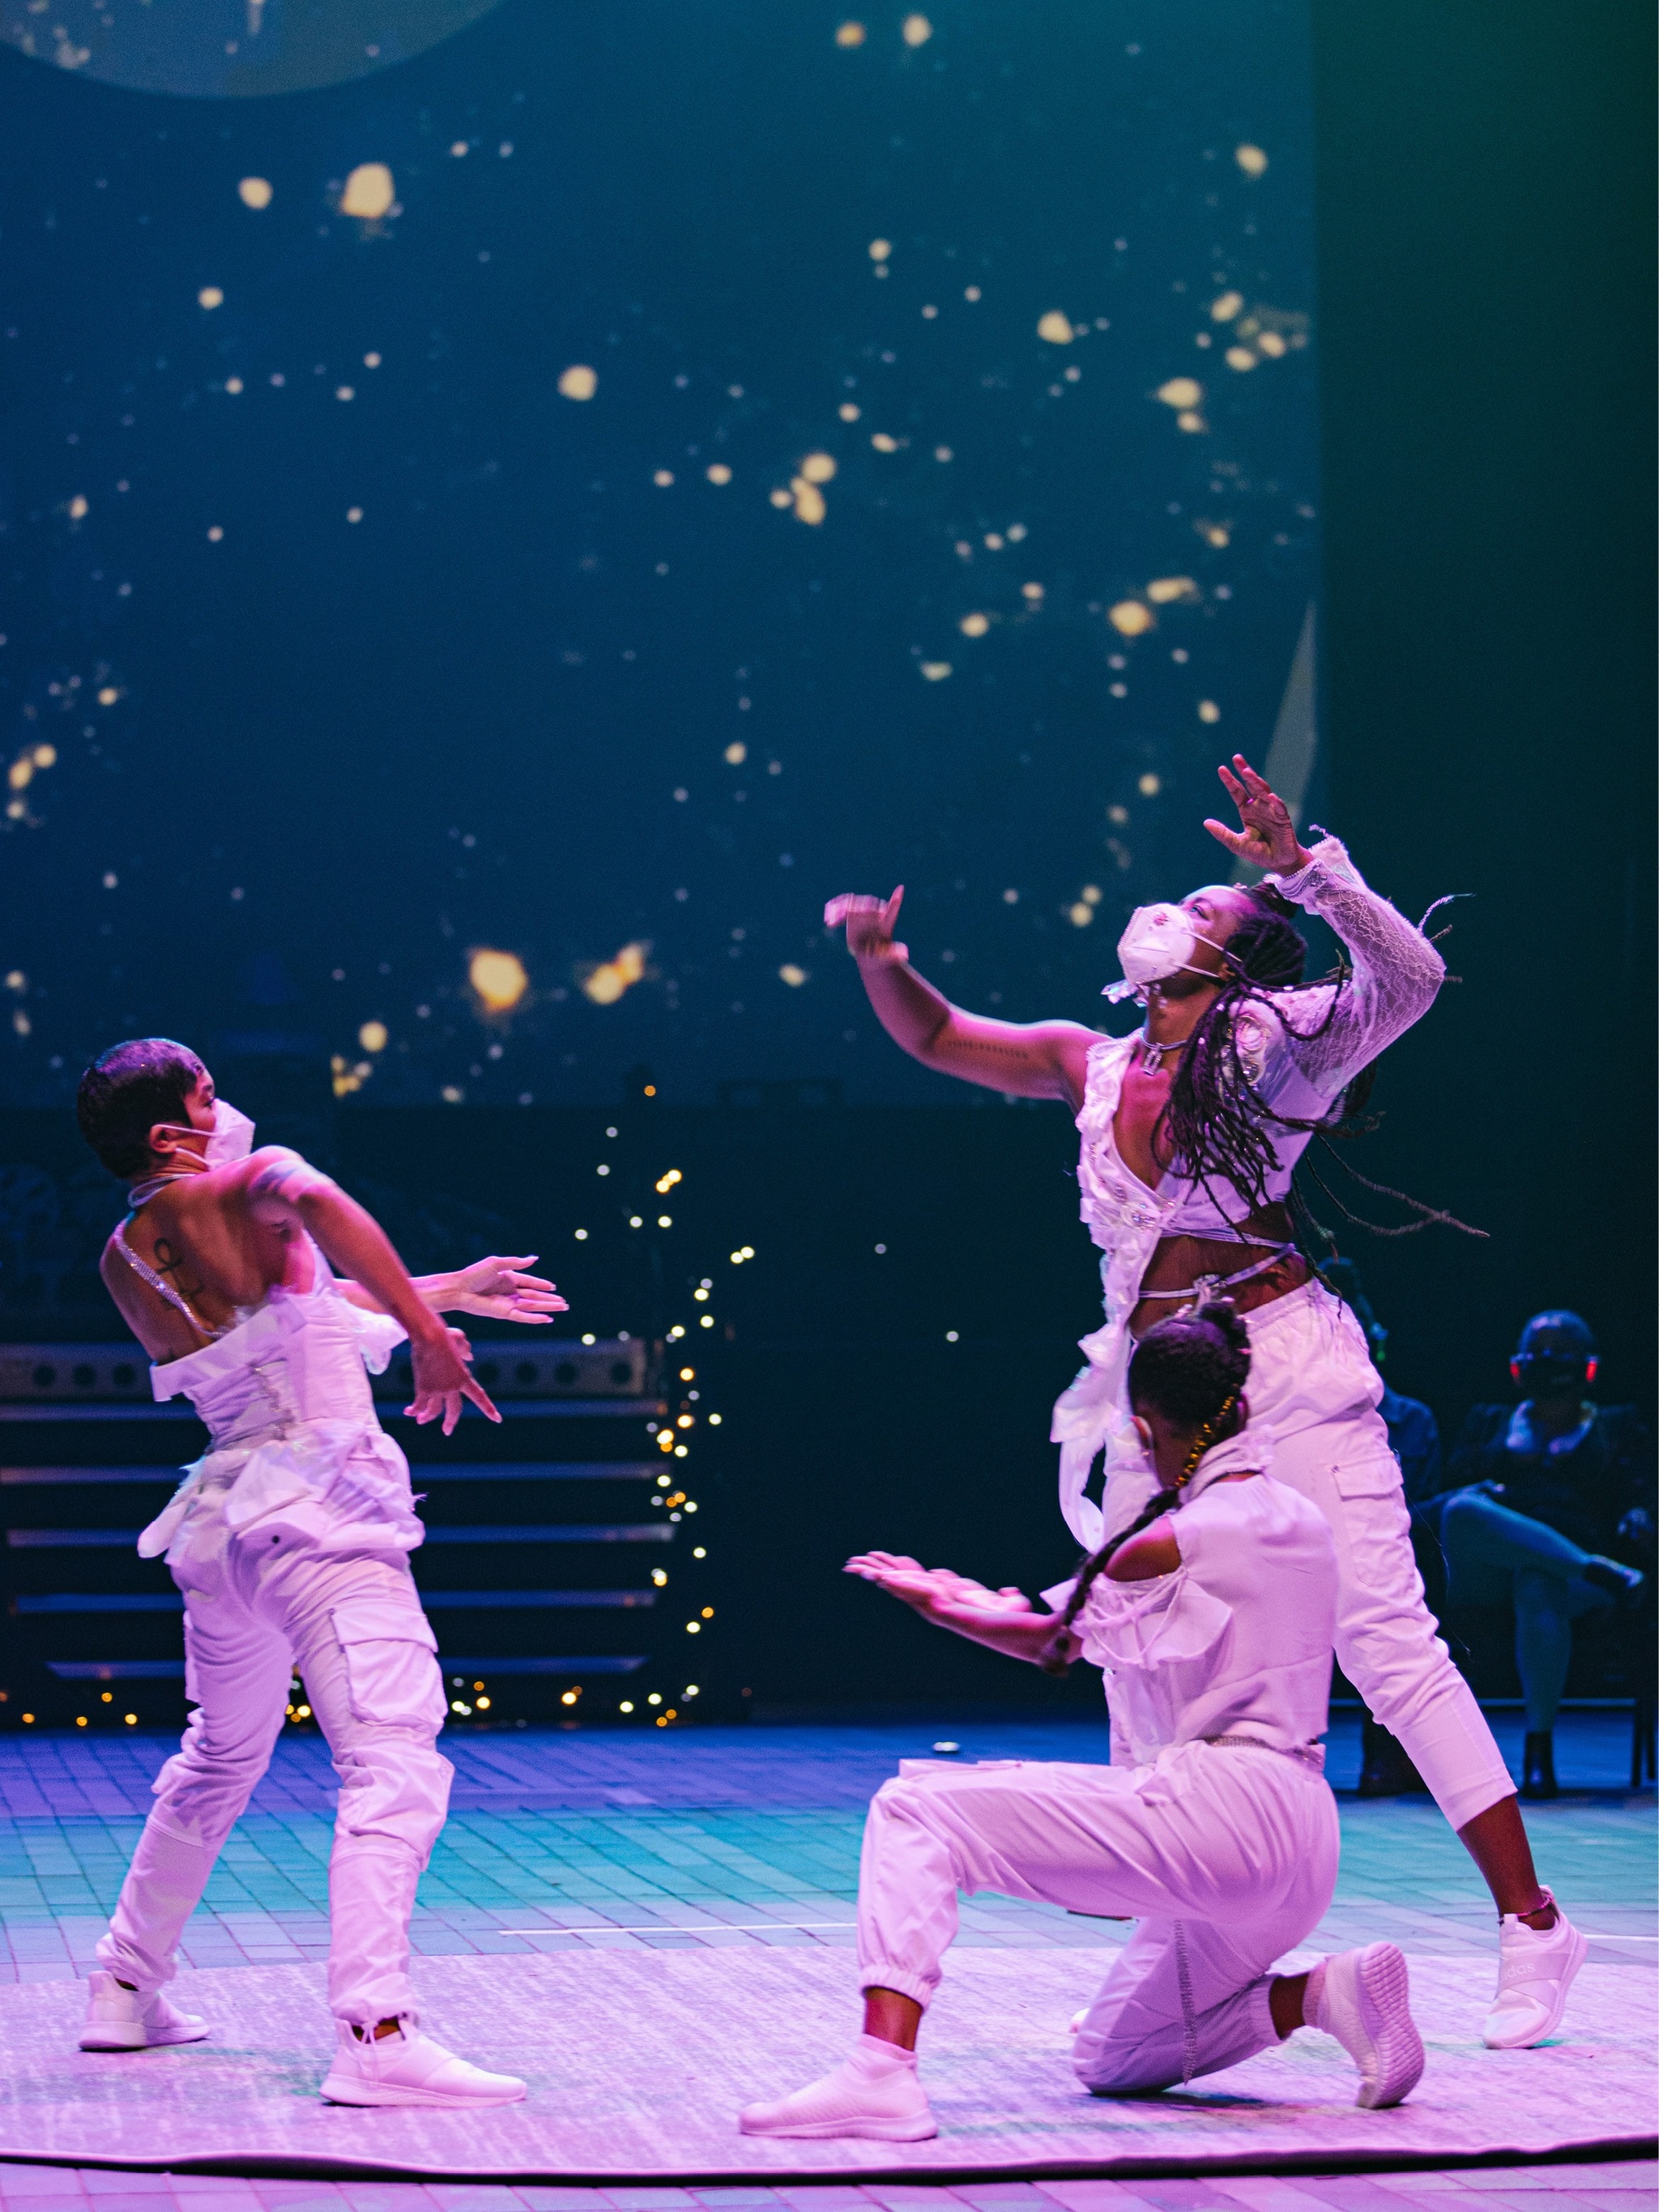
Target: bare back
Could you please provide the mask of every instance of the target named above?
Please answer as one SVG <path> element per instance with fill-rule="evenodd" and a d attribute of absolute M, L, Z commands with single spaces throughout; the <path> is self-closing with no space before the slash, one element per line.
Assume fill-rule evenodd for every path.
<path fill-rule="evenodd" d="M 311 1244 L 292 1215 L 264 1201 L 257 1187 L 275 1164 L 296 1158 L 281 1147 L 264 1147 L 234 1165 L 188 1176 L 166 1185 L 123 1224 L 126 1245 L 189 1309 L 188 1316 L 143 1278 L 118 1247 L 118 1232 L 108 1241 L 100 1261 L 100 1276 L 125 1319 L 151 1358 L 160 1363 L 197 1351 L 210 1335 L 234 1325 L 239 1311 L 258 1306 L 271 1290 L 279 1286 L 303 1292 L 313 1287 L 315 1267 Z"/>

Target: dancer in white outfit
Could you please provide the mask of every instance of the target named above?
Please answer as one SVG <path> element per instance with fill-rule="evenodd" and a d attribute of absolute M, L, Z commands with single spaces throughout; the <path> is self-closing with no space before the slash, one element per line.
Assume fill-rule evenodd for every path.
<path fill-rule="evenodd" d="M 1245 1328 L 1228 1304 L 1157 1325 L 1136 1349 L 1127 1380 L 1153 1497 L 1130 1529 L 1097 1551 L 1074 1583 L 1047 1594 L 1064 1609 L 1039 1613 L 1024 1597 L 878 1552 L 848 1563 L 935 1621 L 991 1648 L 1060 1670 L 1079 1653 L 1105 1669 L 1129 1737 L 1127 1760 L 1107 1766 L 998 1761 L 961 1769 L 933 1761 L 908 1761 L 871 1803 L 859 1892 L 859 1962 L 866 2030 L 850 2059 L 808 2088 L 741 2114 L 745 2133 L 914 2141 L 937 2132 L 914 2057 L 917 2030 L 957 1927 L 957 1894 L 988 1889 L 1140 1923 L 1076 2030 L 1073 2065 L 1097 2094 L 1141 2094 L 1229 2068 L 1308 2024 L 1335 2033 L 1359 2067 L 1362 2106 L 1397 2104 L 1421 2075 L 1423 2047 L 1410 2015 L 1405 1959 L 1389 1943 L 1322 1960 L 1309 1974 L 1273 1976 L 1272 1962 L 1304 1941 L 1329 1905 L 1339 1863 L 1337 1808 L 1321 1771 L 1339 1577 L 1326 1522 L 1295 1491 L 1264 1473 L 1273 1446 L 1241 1395 L 1251 1363 Z"/>
<path fill-rule="evenodd" d="M 523 2098 L 523 2082 L 471 2066 L 422 2033 L 409 1971 L 409 1928 L 417 1881 L 444 1821 L 452 1770 L 434 1746 L 447 1709 L 431 1633 L 407 1561 L 423 1537 L 403 1454 L 377 1424 L 368 1380 L 407 1334 L 414 1371 L 413 1416 L 453 1431 L 465 1398 L 500 1419 L 468 1370 L 466 1340 L 437 1318 L 442 1310 L 542 1322 L 563 1306 L 550 1285 L 520 1272 L 529 1260 L 486 1260 L 457 1275 L 411 1281 L 374 1221 L 328 1178 L 281 1147 L 251 1152 L 252 1124 L 221 1100 L 197 1057 L 167 1040 L 149 1038 L 116 1047 L 89 1068 L 80 1086 L 80 1124 L 106 1166 L 130 1181 L 131 1212 L 109 1240 L 102 1274 L 122 1314 L 152 1358 L 155 1397 L 188 1396 L 210 1431 L 210 1447 L 139 1542 L 144 1557 L 164 1555 L 184 1596 L 187 1695 L 194 1705 L 179 1753 L 168 1760 L 107 1933 L 99 1941 L 83 2050 L 125 2050 L 201 2039 L 207 2026 L 167 2002 L 178 1942 L 222 1845 L 271 1756 L 296 1667 L 342 1782 L 330 1881 L 329 1996 L 339 2045 L 321 2094 L 349 2105 L 490 2106 Z M 357 1279 L 337 1281 L 324 1253 Z"/>
<path fill-rule="evenodd" d="M 1339 1577 L 1336 1654 L 1375 1717 L 1401 1741 L 1486 1880 L 1500 1916 L 1499 1984 L 1485 2033 L 1493 2048 L 1534 2045 L 1555 2031 L 1586 1944 L 1538 1881 L 1511 1778 L 1476 1702 L 1435 1632 L 1413 1556 L 1401 1474 L 1376 1406 L 1383 1389 L 1354 1316 L 1323 1286 L 1296 1245 L 1289 1204 L 1294 1170 L 1314 1135 L 1358 1110 L 1374 1058 L 1428 1009 L 1444 973 L 1434 945 L 1364 883 L 1338 839 L 1303 847 L 1284 803 L 1239 755 L 1219 775 L 1238 808 L 1241 829 L 1205 825 L 1239 860 L 1271 871 L 1263 889 L 1211 885 L 1180 902 L 1137 909 L 1118 948 L 1126 978 L 1108 996 L 1138 995 L 1147 1008 L 1142 1030 L 1116 1039 L 1063 1020 L 1018 1025 L 964 1013 L 914 972 L 893 933 L 902 896 L 833 900 L 825 921 L 843 921 L 873 1007 L 891 1036 L 924 1064 L 1013 1095 L 1066 1099 L 1078 1119 L 1083 1218 L 1101 1252 L 1106 1324 L 1081 1343 L 1088 1362 L 1054 1408 L 1062 1510 L 1078 1540 L 1091 1547 L 1132 1519 L 1149 1492 L 1124 1391 L 1134 1338 L 1161 1316 L 1212 1287 L 1228 1291 L 1246 1318 L 1255 1357 L 1253 1402 L 1278 1439 L 1273 1472 L 1320 1508 L 1335 1537 Z M 1298 904 L 1325 920 L 1343 943 L 1352 970 L 1304 988 L 1305 945 L 1286 918 Z M 1104 1452 L 1103 1505 L 1085 1495 L 1092 1468 Z"/>

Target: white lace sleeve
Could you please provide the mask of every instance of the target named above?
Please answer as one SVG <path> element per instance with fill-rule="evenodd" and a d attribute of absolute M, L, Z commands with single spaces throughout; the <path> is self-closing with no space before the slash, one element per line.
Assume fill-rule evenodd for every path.
<path fill-rule="evenodd" d="M 1432 1003 L 1445 974 L 1443 961 L 1431 942 L 1390 903 L 1368 887 L 1339 839 L 1328 836 L 1313 848 L 1308 866 L 1291 874 L 1267 877 L 1282 895 L 1325 920 L 1346 947 L 1353 971 L 1328 1027 L 1305 1044 L 1289 1039 L 1287 1049 L 1296 1068 L 1322 1095 L 1334 1098 L 1353 1077 L 1420 1018 Z M 1306 1032 L 1319 1027 L 1331 1003 L 1331 986 L 1278 1000 L 1288 1030 Z"/>

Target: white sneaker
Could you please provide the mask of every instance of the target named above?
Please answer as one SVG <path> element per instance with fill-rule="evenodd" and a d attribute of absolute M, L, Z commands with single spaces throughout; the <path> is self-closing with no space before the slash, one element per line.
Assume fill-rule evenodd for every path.
<path fill-rule="evenodd" d="M 1357 2106 L 1369 2110 L 1398 2105 L 1419 2082 L 1426 2060 L 1421 2038 L 1410 2012 L 1407 1963 L 1396 1945 L 1378 1942 L 1322 1960 L 1322 1986 L 1310 1982 L 1308 2023 L 1335 2036 L 1353 2060 L 1362 2077 Z"/>
<path fill-rule="evenodd" d="M 739 2116 L 739 2130 L 749 2136 L 815 2139 L 853 2136 L 886 2142 L 916 2142 L 937 2136 L 937 2124 L 909 2056 L 890 2062 L 865 2050 L 866 2038 L 854 2055 L 822 2079 L 781 2100 L 744 2106 Z"/>
<path fill-rule="evenodd" d="M 82 2051 L 129 2051 L 204 2040 L 211 2031 L 206 2020 L 178 2011 L 159 1990 L 147 1996 L 122 1983 L 112 1972 L 99 1969 L 89 1977 L 89 1999 L 87 2020 L 78 2043 Z"/>
<path fill-rule="evenodd" d="M 395 2033 L 377 2039 L 372 2029 L 360 2034 L 349 2023 L 338 2024 L 338 2049 L 319 2094 L 327 2101 L 358 2106 L 428 2106 L 464 2108 L 509 2104 L 525 2099 L 527 2087 L 521 2079 L 479 2069 L 452 2053 L 431 2038 L 405 2024 Z"/>
<path fill-rule="evenodd" d="M 1561 2021 L 1571 1986 L 1587 1954 L 1588 1941 L 1558 1908 L 1556 1925 L 1540 1933 L 1516 1915 L 1504 1915 L 1500 1921 L 1500 1955 L 1498 1993 L 1484 2028 L 1484 2043 L 1492 2049 L 1518 2049 L 1535 2045 L 1552 2035 Z M 1554 1905 L 1553 1894 L 1546 1888 L 1545 1898 Z"/>

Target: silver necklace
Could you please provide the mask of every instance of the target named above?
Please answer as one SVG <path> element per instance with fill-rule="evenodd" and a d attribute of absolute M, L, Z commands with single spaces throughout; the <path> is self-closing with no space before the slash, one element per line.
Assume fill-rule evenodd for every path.
<path fill-rule="evenodd" d="M 1162 1043 L 1152 1040 L 1143 1029 L 1140 1039 L 1143 1055 L 1142 1063 L 1143 1072 L 1154 1075 L 1162 1074 L 1164 1055 L 1180 1052 L 1190 1040 L 1190 1036 Z"/>
<path fill-rule="evenodd" d="M 196 1170 L 175 1170 L 158 1173 L 134 1182 L 130 1188 L 128 1195 L 130 1211 L 136 1212 L 144 1205 L 162 1188 L 172 1182 L 188 1179 Z"/>

